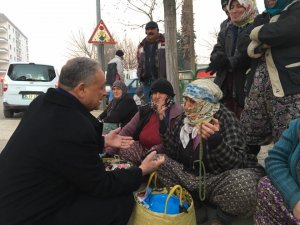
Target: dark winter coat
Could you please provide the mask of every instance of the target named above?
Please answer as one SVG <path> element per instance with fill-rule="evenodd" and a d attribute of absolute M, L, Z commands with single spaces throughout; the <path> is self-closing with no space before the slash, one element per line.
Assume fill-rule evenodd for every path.
<path fill-rule="evenodd" d="M 112 101 L 105 110 L 100 114 L 99 119 L 103 120 L 103 122 L 112 123 L 120 123 L 122 127 L 126 125 L 132 118 L 138 110 L 137 106 L 135 102 L 129 94 L 125 94 L 125 95 L 121 97 L 122 98 L 118 100 L 114 99 Z M 116 101 L 115 105 L 114 103 L 113 105 L 113 101 Z"/>
<path fill-rule="evenodd" d="M 270 46 L 262 56 L 266 62 L 269 74 L 274 96 L 279 97 L 300 93 L 300 31 L 299 27 L 300 21 L 300 1 L 294 1 L 289 7 L 280 14 L 272 17 L 272 19 L 266 12 L 257 17 L 254 23 L 257 27 L 254 28 L 250 35 L 251 39 L 262 44 L 266 44 Z M 257 64 L 257 60 L 255 60 L 252 71 L 255 72 Z M 246 83 L 251 84 L 252 80 Z M 251 85 L 248 85 L 248 91 L 249 89 Z M 251 75 L 250 79 L 253 79 Z"/>
<path fill-rule="evenodd" d="M 41 95 L 34 100 L 4 149 L 0 155 L 0 225 L 7 225 L 21 224 L 26 225 L 39 225 L 51 218 L 54 213 L 65 206 L 79 195 L 85 194 L 99 199 L 114 197 L 120 195 L 129 195 L 138 188 L 142 180 L 142 171 L 138 168 L 133 168 L 129 170 L 119 170 L 111 172 L 106 172 L 102 161 L 98 155 L 103 151 L 104 141 L 102 134 L 102 124 L 73 96 L 61 93 L 54 89 L 49 89 L 46 94 Z"/>
<path fill-rule="evenodd" d="M 245 96 L 244 88 L 246 77 L 246 73 L 249 69 L 251 64 L 251 60 L 247 54 L 247 48 L 250 42 L 249 34 L 253 28 L 252 24 L 248 24 L 244 27 L 240 28 L 230 23 L 226 28 L 220 31 L 217 42 L 211 54 L 211 61 L 214 61 L 219 55 L 224 54 L 228 59 L 228 63 L 227 67 L 217 73 L 217 75 L 215 79 L 215 83 L 220 87 L 223 93 L 224 97 L 223 99 L 235 99 L 237 104 L 242 107 L 244 106 L 244 102 Z"/>
<path fill-rule="evenodd" d="M 166 67 L 165 44 L 165 40 L 164 35 L 160 34 L 155 43 L 156 47 L 153 51 L 154 56 L 155 54 L 155 59 L 153 63 L 153 65 L 151 65 L 152 69 L 151 71 L 147 70 L 145 70 L 145 64 L 147 59 L 149 62 L 149 58 L 146 59 L 146 55 L 149 55 L 150 53 L 146 54 L 145 49 L 146 43 L 147 41 L 145 37 L 142 42 L 138 45 L 137 56 L 138 67 L 137 70 L 137 75 L 140 81 L 144 83 L 150 82 L 159 78 L 166 78 Z"/>

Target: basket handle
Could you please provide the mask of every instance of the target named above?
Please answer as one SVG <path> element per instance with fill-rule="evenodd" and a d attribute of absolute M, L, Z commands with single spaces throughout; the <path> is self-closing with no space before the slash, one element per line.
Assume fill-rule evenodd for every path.
<path fill-rule="evenodd" d="M 145 190 L 147 190 L 151 183 L 154 177 L 154 185 L 156 189 L 157 187 L 157 172 L 152 172 L 150 176 Z"/>
<path fill-rule="evenodd" d="M 183 190 L 181 186 L 180 185 L 176 185 L 172 187 L 170 191 L 166 200 L 164 212 L 164 214 L 166 214 L 168 203 L 168 202 L 170 198 L 174 193 L 177 189 L 180 189 L 180 194 L 179 198 L 180 202 L 180 206 L 182 206 L 182 198 Z"/>

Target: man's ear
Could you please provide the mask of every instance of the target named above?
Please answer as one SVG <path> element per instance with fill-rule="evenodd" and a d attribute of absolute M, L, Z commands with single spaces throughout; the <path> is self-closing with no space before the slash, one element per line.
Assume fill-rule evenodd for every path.
<path fill-rule="evenodd" d="M 85 91 L 86 86 L 85 83 L 81 82 L 74 88 L 74 92 L 77 97 L 81 99 L 82 98 L 84 97 Z"/>

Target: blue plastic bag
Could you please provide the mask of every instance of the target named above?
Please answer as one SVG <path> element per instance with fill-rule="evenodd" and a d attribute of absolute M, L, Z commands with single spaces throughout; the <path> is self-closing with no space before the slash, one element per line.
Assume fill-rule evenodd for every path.
<path fill-rule="evenodd" d="M 145 201 L 145 203 L 149 205 L 149 209 L 152 211 L 160 213 L 164 213 L 166 202 L 168 195 L 169 194 L 150 194 L 144 201 Z M 178 214 L 182 212 L 182 211 L 180 208 L 180 199 L 175 195 L 173 195 L 169 198 L 166 211 L 166 214 Z M 188 209 L 188 205 L 184 202 L 182 203 L 183 207 L 187 210 Z"/>

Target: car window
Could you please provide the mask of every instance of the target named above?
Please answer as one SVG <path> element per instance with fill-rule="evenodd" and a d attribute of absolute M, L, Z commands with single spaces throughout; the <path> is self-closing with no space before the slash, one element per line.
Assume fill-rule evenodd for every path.
<path fill-rule="evenodd" d="M 7 75 L 9 76 L 11 80 L 18 81 L 36 81 L 47 82 L 52 81 L 55 77 L 56 76 L 55 71 L 53 66 L 34 64 L 11 64 L 8 71 Z"/>

